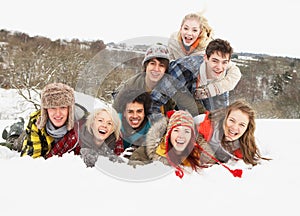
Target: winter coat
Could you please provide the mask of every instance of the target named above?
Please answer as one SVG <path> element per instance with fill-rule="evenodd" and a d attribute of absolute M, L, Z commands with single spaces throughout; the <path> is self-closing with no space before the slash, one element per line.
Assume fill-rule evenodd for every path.
<path fill-rule="evenodd" d="M 195 97 L 197 104 L 203 107 L 207 110 L 213 110 L 224 107 L 228 106 L 229 102 L 229 91 L 233 90 L 238 83 L 242 75 L 238 67 L 232 62 L 230 62 L 226 71 L 216 80 L 211 81 L 207 79 L 206 70 L 206 64 L 203 59 L 203 56 L 187 56 L 183 57 L 171 62 L 169 69 L 169 74 L 178 81 L 177 86 L 181 87 L 185 86 L 194 96 L 197 88 L 204 88 L 208 94 L 208 98 L 204 99 L 198 99 Z"/>
<path fill-rule="evenodd" d="M 122 162 L 122 160 L 116 155 L 123 151 L 123 145 L 121 141 L 121 140 L 116 141 L 115 134 L 113 133 L 99 146 L 95 144 L 93 139 L 94 137 L 87 129 L 86 125 L 83 125 L 81 129 L 80 130 L 80 134 L 79 138 L 81 146 L 81 150 L 80 151 L 81 157 L 87 166 L 88 167 L 94 167 L 97 160 L 100 155 L 106 157 L 108 157 L 111 161 L 116 162 Z"/>
<path fill-rule="evenodd" d="M 210 97 L 209 97 L 205 99 L 200 99 L 200 100 L 203 104 L 207 110 L 215 110 L 221 108 L 227 107 L 229 104 L 229 92 L 235 88 L 235 87 L 238 83 L 241 77 L 241 73 L 239 69 L 234 63 L 230 62 L 230 63 L 227 69 L 217 80 L 209 81 L 207 78 L 206 69 L 206 65 L 205 63 L 201 64 L 200 69 L 200 70 L 197 82 L 197 87 L 204 87 L 206 88 L 208 92 Z"/>
<path fill-rule="evenodd" d="M 183 52 L 181 39 L 180 32 L 176 32 L 172 33 L 169 40 L 168 41 L 168 47 L 170 54 L 170 58 L 171 60 L 175 60 L 182 57 L 187 56 L 187 55 L 184 51 Z M 200 45 L 198 46 L 188 54 L 189 56 L 200 55 L 204 55 L 206 47 L 211 40 L 211 38 L 207 38 L 205 43 L 202 43 L 204 44 L 200 46 Z"/>
<path fill-rule="evenodd" d="M 151 105 L 149 119 L 155 121 L 159 118 L 166 114 L 167 111 L 174 109 L 175 105 L 180 109 L 187 110 L 194 116 L 198 115 L 198 110 L 196 106 L 192 95 L 188 91 L 180 90 L 176 89 L 172 83 L 164 76 L 157 85 L 151 92 L 152 103 Z M 122 87 L 121 87 L 119 92 L 116 96 L 113 103 L 113 107 L 117 110 L 118 113 L 122 113 L 124 111 L 120 109 L 120 95 L 123 95 L 123 92 L 126 92 L 132 90 L 140 91 L 142 93 L 147 91 L 145 81 L 146 72 L 141 72 L 132 77 L 126 81 Z"/>
<path fill-rule="evenodd" d="M 84 122 L 86 117 L 88 114 L 87 110 L 82 106 L 78 104 L 75 104 L 75 117 L 74 128 L 67 132 L 59 141 L 55 142 L 54 138 L 47 134 L 46 128 L 38 129 L 36 123 L 42 114 L 40 110 L 31 113 L 29 121 L 26 128 L 15 142 L 14 145 L 19 147 L 22 142 L 21 155 L 22 156 L 28 155 L 34 158 L 40 157 L 44 157 L 46 159 L 55 155 L 61 156 L 66 153 L 72 152 L 76 155 L 80 154 L 80 146 L 78 140 L 79 129 Z"/>
<path fill-rule="evenodd" d="M 241 152 L 239 140 L 232 141 L 228 141 L 227 140 L 226 145 L 230 146 L 230 150 L 225 148 L 221 143 L 222 139 L 224 135 L 223 123 L 224 121 L 224 109 L 219 109 L 207 114 L 209 115 L 204 122 L 200 123 L 199 130 L 199 131 L 208 142 L 209 145 L 214 153 L 216 158 L 220 161 L 225 163 L 229 161 L 231 159 L 241 159 L 243 156 Z"/>
<path fill-rule="evenodd" d="M 77 155 L 79 154 L 80 150 L 80 146 L 78 142 L 79 123 L 78 121 L 74 123 L 74 128 L 67 132 L 59 141 L 55 143 L 53 136 L 48 135 L 45 128 L 39 129 L 36 124 L 37 120 L 39 119 L 41 114 L 40 110 L 32 113 L 29 120 L 28 124 L 26 128 L 26 136 L 22 146 L 21 155 L 22 156 L 28 155 L 34 158 L 41 157 L 48 158 L 54 155 L 62 156 L 64 153 L 68 153 L 72 151 Z"/>
<path fill-rule="evenodd" d="M 162 150 L 162 143 L 166 143 L 164 141 L 167 130 L 168 118 L 164 117 L 155 123 L 153 125 L 150 129 L 147 136 L 146 142 L 146 146 L 139 147 L 136 151 L 134 151 L 128 163 L 128 164 L 133 165 L 139 164 L 139 165 L 143 164 L 147 164 L 153 161 L 159 161 L 166 165 L 170 165 L 168 160 Z M 210 147 L 207 143 L 202 136 L 197 136 L 196 143 L 202 147 L 206 151 L 212 155 L 214 155 Z M 208 164 L 215 163 L 210 157 L 205 154 L 200 154 L 200 160 L 201 164 Z M 184 165 L 189 166 L 186 162 Z"/>

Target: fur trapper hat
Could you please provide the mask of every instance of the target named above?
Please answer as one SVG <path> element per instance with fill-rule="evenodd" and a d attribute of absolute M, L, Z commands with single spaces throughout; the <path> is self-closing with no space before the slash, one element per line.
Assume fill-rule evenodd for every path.
<path fill-rule="evenodd" d="M 74 109 L 75 101 L 74 92 L 73 88 L 65 84 L 61 83 L 52 83 L 45 86 L 41 93 L 41 116 L 37 123 L 38 128 L 40 129 L 44 128 L 48 119 L 47 109 L 49 108 L 64 107 L 69 107 L 68 117 L 66 125 L 67 126 L 67 130 L 71 130 L 74 126 Z"/>

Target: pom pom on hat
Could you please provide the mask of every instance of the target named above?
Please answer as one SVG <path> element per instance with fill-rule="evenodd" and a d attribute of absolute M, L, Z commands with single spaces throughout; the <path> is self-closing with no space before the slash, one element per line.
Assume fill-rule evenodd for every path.
<path fill-rule="evenodd" d="M 68 117 L 67 124 L 67 129 L 70 130 L 74 127 L 74 105 L 75 103 L 74 92 L 73 88 L 65 84 L 61 83 L 52 83 L 45 86 L 41 93 L 41 116 L 38 121 L 37 124 L 38 128 L 40 129 L 44 128 L 48 119 L 47 109 L 49 108 L 64 107 L 69 107 Z"/>
<path fill-rule="evenodd" d="M 167 46 L 160 44 L 156 44 L 154 45 L 153 45 L 147 49 L 144 59 L 142 63 L 143 66 L 146 61 L 147 61 L 154 58 L 163 58 L 169 60 L 170 60 L 169 51 L 167 47 Z"/>

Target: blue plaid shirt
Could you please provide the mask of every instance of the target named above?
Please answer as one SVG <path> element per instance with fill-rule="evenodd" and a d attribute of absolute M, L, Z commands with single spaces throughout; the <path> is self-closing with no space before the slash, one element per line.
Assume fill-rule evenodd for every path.
<path fill-rule="evenodd" d="M 199 55 L 193 56 L 186 56 L 170 62 L 168 76 L 165 76 L 173 86 L 168 89 L 169 91 L 173 91 L 172 87 L 176 89 L 181 89 L 186 88 L 190 91 L 193 96 L 195 92 L 197 87 L 196 86 L 201 64 L 204 62 L 203 56 Z M 214 110 L 219 108 L 229 106 L 229 92 L 222 93 L 223 94 L 208 98 L 204 99 L 196 100 L 196 101 L 204 106 L 208 110 Z"/>
<path fill-rule="evenodd" d="M 177 87 L 181 88 L 185 86 L 192 94 L 195 92 L 197 78 L 200 71 L 200 66 L 203 62 L 203 56 L 197 55 L 195 56 L 186 56 L 178 59 L 174 61 L 170 62 L 168 74 L 179 81 L 179 83 Z"/>
<path fill-rule="evenodd" d="M 151 94 L 153 100 L 153 104 L 151 108 L 151 113 L 160 113 L 160 106 L 167 103 L 175 94 L 178 91 L 190 91 L 192 94 L 196 88 L 196 81 L 200 66 L 203 61 L 203 56 L 187 56 L 182 58 L 181 58 L 171 62 L 170 63 L 168 72 L 164 76 L 153 90 Z"/>

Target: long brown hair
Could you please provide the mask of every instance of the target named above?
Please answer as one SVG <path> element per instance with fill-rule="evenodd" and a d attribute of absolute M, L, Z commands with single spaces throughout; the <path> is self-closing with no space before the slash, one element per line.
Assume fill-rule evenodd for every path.
<path fill-rule="evenodd" d="M 227 107 L 225 117 L 223 124 L 224 125 L 228 117 L 233 110 L 239 110 L 244 113 L 248 115 L 249 119 L 248 127 L 247 128 L 243 135 L 239 138 L 240 146 L 241 151 L 243 155 L 243 161 L 248 164 L 257 165 L 258 161 L 261 159 L 270 160 L 262 157 L 258 148 L 256 144 L 256 142 L 254 134 L 256 127 L 255 119 L 256 115 L 255 110 L 244 100 L 237 100 Z M 223 138 L 221 142 L 223 146 L 226 146 L 225 137 L 224 135 Z"/>
<path fill-rule="evenodd" d="M 182 153 L 181 155 L 177 155 L 174 150 L 174 148 L 170 140 L 170 138 L 169 136 L 167 143 L 168 141 L 167 150 L 167 155 L 170 161 L 175 165 L 181 165 L 184 160 L 186 160 L 189 164 L 193 170 L 197 170 L 201 168 L 202 168 L 200 161 L 200 156 L 201 152 L 197 145 L 195 145 L 195 139 L 196 138 L 192 137 L 190 142 L 186 148 Z"/>

